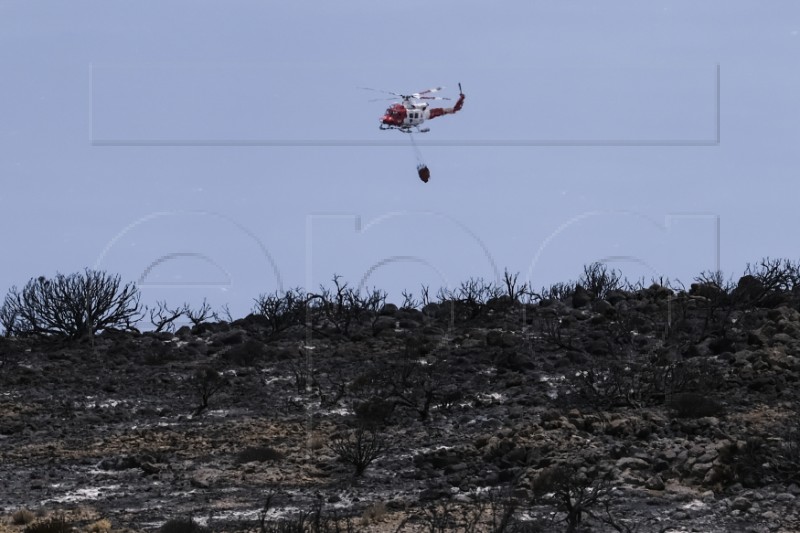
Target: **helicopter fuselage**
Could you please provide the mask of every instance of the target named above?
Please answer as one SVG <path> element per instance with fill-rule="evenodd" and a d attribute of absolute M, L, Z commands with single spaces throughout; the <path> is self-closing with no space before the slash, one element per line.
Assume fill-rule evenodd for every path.
<path fill-rule="evenodd" d="M 390 106 L 380 120 L 381 124 L 381 129 L 398 129 L 408 132 L 413 128 L 418 128 L 426 120 L 430 117 L 430 112 L 428 108 L 428 104 L 423 102 L 409 102 L 399 103 Z"/>

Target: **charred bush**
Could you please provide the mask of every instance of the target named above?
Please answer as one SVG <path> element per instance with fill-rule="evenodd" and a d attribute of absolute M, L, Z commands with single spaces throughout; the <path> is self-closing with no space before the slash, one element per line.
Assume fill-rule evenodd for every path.
<path fill-rule="evenodd" d="M 489 301 L 500 297 L 503 293 L 502 289 L 494 283 L 486 281 L 482 278 L 472 278 L 461 283 L 457 289 L 450 289 L 444 288 L 440 289 L 437 295 L 440 305 L 449 304 L 454 318 L 460 321 L 472 320 L 482 315 L 486 309 Z M 516 282 L 514 278 L 513 285 L 516 290 Z"/>
<path fill-rule="evenodd" d="M 211 367 L 206 366 L 197 369 L 190 379 L 190 385 L 195 392 L 199 400 L 199 404 L 195 411 L 195 416 L 208 408 L 210 398 L 215 395 L 227 385 L 227 380 L 217 371 Z"/>
<path fill-rule="evenodd" d="M 564 465 L 560 465 L 543 469 L 533 480 L 533 490 L 536 502 L 551 505 L 564 517 L 560 520 L 566 523 L 568 533 L 572 533 L 576 531 L 582 522 L 585 515 L 594 516 L 591 508 L 607 501 L 613 488 L 611 482 L 610 475 L 591 470 L 583 472 L 573 467 Z"/>
<path fill-rule="evenodd" d="M 314 367 L 310 351 L 300 348 L 297 355 L 288 359 L 290 371 L 294 377 L 296 390 L 300 393 L 309 392 L 315 384 L 317 385 Z"/>
<path fill-rule="evenodd" d="M 516 302 L 521 301 L 521 299 L 532 294 L 528 283 L 519 283 L 518 279 L 519 273 L 512 274 L 506 269 L 503 276 L 504 294 L 511 302 Z"/>
<path fill-rule="evenodd" d="M 701 393 L 693 392 L 683 392 L 672 395 L 667 404 L 669 408 L 673 411 L 678 418 L 697 418 L 711 416 L 717 416 L 724 413 L 724 408 L 721 403 L 714 399 Z"/>
<path fill-rule="evenodd" d="M 547 287 L 542 287 L 541 291 L 532 295 L 532 300 L 537 300 L 544 306 L 556 301 L 561 302 L 565 302 L 572 298 L 575 288 L 575 284 L 571 282 L 559 282 Z"/>
<path fill-rule="evenodd" d="M 294 325 L 303 325 L 305 321 L 305 314 L 308 295 L 297 287 L 281 293 L 277 291 L 269 294 L 262 294 L 256 299 L 253 311 L 255 315 L 263 317 L 270 330 L 270 334 L 274 336 Z"/>
<path fill-rule="evenodd" d="M 735 290 L 735 295 L 742 306 L 774 308 L 790 300 L 794 289 L 800 285 L 800 264 L 787 259 L 772 259 L 767 257 L 762 259 L 756 264 L 748 264 L 743 276 L 739 281 Z"/>
<path fill-rule="evenodd" d="M 570 321 L 568 317 L 545 316 L 538 321 L 539 331 L 542 338 L 551 344 L 556 347 L 568 349 L 573 348 L 573 337 L 569 329 Z"/>
<path fill-rule="evenodd" d="M 159 333 L 163 331 L 174 332 L 176 323 L 180 318 L 184 316 L 186 310 L 185 305 L 180 307 L 170 308 L 165 301 L 158 301 L 154 308 L 146 307 L 146 310 L 149 314 L 151 324 L 155 327 L 154 332 Z"/>
<path fill-rule="evenodd" d="M 183 306 L 184 314 L 192 324 L 192 331 L 199 332 L 205 331 L 205 329 L 199 326 L 211 321 L 219 321 L 219 315 L 214 311 L 205 298 L 200 306 L 195 308 L 191 307 L 188 303 Z"/>
<path fill-rule="evenodd" d="M 341 461 L 351 464 L 355 469 L 355 476 L 361 476 L 369 465 L 385 451 L 386 445 L 384 437 L 377 429 L 361 426 L 355 429 L 334 434 L 330 439 L 328 446 L 338 457 Z"/>
<path fill-rule="evenodd" d="M 778 451 L 772 461 L 775 465 L 782 479 L 790 483 L 796 483 L 800 482 L 800 414 L 795 410 L 781 426 L 782 429 L 780 435 L 781 440 Z"/>
<path fill-rule="evenodd" d="M 735 442 L 730 443 L 719 450 L 719 456 L 722 464 L 726 465 L 726 478 L 722 480 L 727 484 L 741 483 L 743 487 L 753 488 L 763 485 L 770 476 L 768 465 L 770 458 L 769 451 L 763 439 L 753 435 L 741 443 Z"/>
<path fill-rule="evenodd" d="M 350 338 L 354 333 L 351 328 L 369 318 L 374 322 L 380 316 L 379 312 L 385 306 L 387 293 L 374 288 L 370 291 L 362 292 L 360 288 L 356 289 L 350 287 L 348 283 L 341 281 L 341 276 L 333 275 L 333 289 L 321 286 L 319 293 L 309 293 L 306 300 L 307 304 L 306 310 L 308 314 L 306 324 L 319 331 L 324 332 L 326 328 L 331 328 L 336 332 Z"/>
<path fill-rule="evenodd" d="M 55 278 L 49 279 L 43 276 L 31 279 L 22 290 L 12 287 L 7 294 L 0 312 L 0 316 L 7 335 L 41 335 L 64 336 L 72 340 L 92 336 L 98 332 L 109 328 L 127 330 L 133 330 L 135 324 L 141 317 L 139 302 L 140 292 L 133 283 L 122 285 L 119 276 L 87 268 L 84 272 L 67 275 L 57 274 Z"/>
<path fill-rule="evenodd" d="M 610 269 L 604 264 L 599 262 L 595 262 L 583 267 L 583 274 L 579 277 L 578 284 L 586 289 L 594 298 L 601 299 L 605 299 L 609 291 L 619 290 L 623 285 L 621 272 L 615 269 Z"/>
<path fill-rule="evenodd" d="M 705 272 L 695 278 L 688 295 L 696 297 L 698 308 L 704 315 L 702 329 L 700 333 L 701 339 L 710 333 L 722 338 L 726 338 L 730 328 L 731 322 L 730 318 L 737 305 L 737 296 L 733 282 L 729 280 L 725 280 L 721 271 Z"/>
<path fill-rule="evenodd" d="M 672 361 L 655 356 L 638 360 L 612 361 L 605 365 L 593 365 L 570 376 L 568 381 L 576 389 L 577 396 L 594 408 L 603 409 L 615 407 L 632 407 L 636 408 L 664 404 L 669 398 L 679 406 L 686 404 L 686 409 L 692 410 L 692 398 L 699 396 L 705 397 L 697 391 L 712 391 L 718 389 L 723 382 L 718 368 L 703 357 L 686 361 Z M 690 394 L 685 401 L 682 394 Z M 704 414 L 696 416 L 710 416 Z"/>
<path fill-rule="evenodd" d="M 268 518 L 275 493 L 270 492 L 266 498 L 265 504 L 259 514 L 258 523 L 258 533 L 353 533 L 357 531 L 350 516 L 343 517 L 335 513 L 325 513 L 321 502 L 317 502 L 307 510 L 302 510 L 285 516 L 281 518 L 272 520 Z"/>

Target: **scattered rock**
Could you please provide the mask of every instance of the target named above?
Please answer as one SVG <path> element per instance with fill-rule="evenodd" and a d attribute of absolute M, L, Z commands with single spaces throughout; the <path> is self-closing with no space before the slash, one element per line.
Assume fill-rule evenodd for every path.
<path fill-rule="evenodd" d="M 616 467 L 622 469 L 642 470 L 646 469 L 650 466 L 648 462 L 640 458 L 634 457 L 626 457 L 619 459 L 616 463 Z"/>
<path fill-rule="evenodd" d="M 663 491 L 665 487 L 664 481 L 658 474 L 647 479 L 645 486 L 648 489 L 658 491 Z"/>
<path fill-rule="evenodd" d="M 736 497 L 731 503 L 731 508 L 737 510 L 742 511 L 746 511 L 751 508 L 752 502 L 748 499 L 744 497 Z"/>

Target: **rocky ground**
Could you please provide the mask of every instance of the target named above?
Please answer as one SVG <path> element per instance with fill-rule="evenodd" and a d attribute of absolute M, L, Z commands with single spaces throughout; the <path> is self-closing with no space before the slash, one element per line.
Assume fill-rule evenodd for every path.
<path fill-rule="evenodd" d="M 290 324 L 282 330 L 263 317 L 180 328 L 176 333 L 109 332 L 82 343 L 6 338 L 0 348 L 0 531 L 41 531 L 49 516 L 84 531 L 180 529 L 177 520 L 190 520 L 213 531 L 334 531 L 334 523 L 353 531 L 459 531 L 800 532 L 800 426 L 797 384 L 800 377 L 800 314 L 793 299 L 765 304 L 721 299 L 698 286 L 686 294 L 655 286 L 635 291 L 610 291 L 601 298 L 579 291 L 567 298 L 524 305 L 510 299 L 430 304 L 419 310 L 386 305 L 378 315 L 333 318 L 308 327 Z M 361 477 L 336 448 L 336 442 L 353 451 L 357 427 L 379 447 Z"/>

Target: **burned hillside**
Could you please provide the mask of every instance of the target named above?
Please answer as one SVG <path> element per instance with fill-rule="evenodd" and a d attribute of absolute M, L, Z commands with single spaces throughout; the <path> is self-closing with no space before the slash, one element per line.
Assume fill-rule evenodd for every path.
<path fill-rule="evenodd" d="M 88 320 L 66 322 L 65 331 L 45 331 L 35 312 L 19 318 L 26 302 L 22 289 L 0 313 L 8 335 L 0 341 L 0 505 L 3 531 L 75 530 L 88 531 L 580 531 L 795 531 L 800 529 L 800 400 L 800 291 L 795 263 L 764 259 L 734 281 L 704 273 L 686 288 L 666 281 L 630 284 L 602 264 L 588 265 L 579 280 L 535 291 L 508 273 L 498 285 L 475 278 L 431 297 L 426 289 L 393 305 L 380 290 L 356 291 L 336 276 L 332 286 L 311 293 L 298 289 L 259 296 L 249 317 L 222 321 L 214 312 L 165 306 L 145 311 L 134 297 L 126 300 L 140 312 L 96 328 L 101 311 Z M 189 326 L 173 327 L 190 315 Z M 45 280 L 31 282 L 45 291 Z"/>

